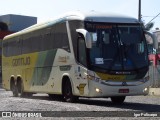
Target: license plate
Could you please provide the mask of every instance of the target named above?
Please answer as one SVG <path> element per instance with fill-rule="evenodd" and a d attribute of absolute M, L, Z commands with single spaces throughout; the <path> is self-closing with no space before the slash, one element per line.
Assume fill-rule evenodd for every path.
<path fill-rule="evenodd" d="M 119 89 L 119 93 L 129 93 L 129 89 Z"/>

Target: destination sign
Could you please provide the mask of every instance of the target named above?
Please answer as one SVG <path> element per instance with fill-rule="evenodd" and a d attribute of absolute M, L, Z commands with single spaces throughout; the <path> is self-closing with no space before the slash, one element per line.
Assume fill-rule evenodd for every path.
<path fill-rule="evenodd" d="M 95 23 L 91 24 L 92 23 L 87 23 L 86 26 L 87 29 L 112 29 L 112 25 L 100 24 Z"/>

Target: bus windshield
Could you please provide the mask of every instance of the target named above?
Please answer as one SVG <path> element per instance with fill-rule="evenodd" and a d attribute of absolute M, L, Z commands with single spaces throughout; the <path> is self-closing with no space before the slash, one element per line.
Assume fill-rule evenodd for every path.
<path fill-rule="evenodd" d="M 141 28 L 140 25 L 136 24 L 105 24 L 93 23 L 95 24 L 88 23 L 87 25 L 86 23 L 86 28 L 90 33 L 92 37 L 92 47 L 89 51 L 90 65 L 91 67 L 96 68 L 96 67 L 101 69 L 112 70 L 116 71 L 119 70 L 126 70 L 124 71 L 130 70 L 134 70 L 142 68 L 148 66 L 148 57 L 147 50 L 146 41 Z"/>

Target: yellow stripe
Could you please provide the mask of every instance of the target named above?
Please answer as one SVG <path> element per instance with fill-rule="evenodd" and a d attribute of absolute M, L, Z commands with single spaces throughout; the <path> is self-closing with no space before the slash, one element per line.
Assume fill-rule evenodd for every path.
<path fill-rule="evenodd" d="M 121 81 L 125 79 L 126 75 L 113 75 L 102 73 L 96 72 L 97 75 L 103 80 L 110 80 L 117 81 Z"/>
<path fill-rule="evenodd" d="M 3 79 L 6 85 L 9 87 L 9 83 L 8 80 L 10 80 L 11 75 L 14 75 L 16 79 L 17 75 L 20 75 L 21 76 L 25 85 L 26 89 L 29 89 L 31 80 L 32 80 L 32 78 L 34 71 L 35 66 L 37 62 L 38 56 L 38 52 L 36 53 L 27 54 L 16 56 L 8 57 L 2 56 L 3 60 L 2 65 L 3 63 L 3 69 L 2 67 L 3 73 L 2 72 L 3 76 Z"/>

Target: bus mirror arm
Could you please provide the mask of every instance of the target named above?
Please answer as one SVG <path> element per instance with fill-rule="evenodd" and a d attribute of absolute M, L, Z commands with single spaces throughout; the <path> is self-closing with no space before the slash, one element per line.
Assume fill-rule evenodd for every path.
<path fill-rule="evenodd" d="M 90 34 L 87 30 L 83 29 L 76 29 L 76 32 L 80 33 L 84 36 L 87 49 L 88 48 L 92 48 L 92 38 Z"/>
<path fill-rule="evenodd" d="M 153 45 L 154 49 L 158 50 L 158 41 L 155 35 L 155 34 L 152 33 L 148 31 L 144 31 L 145 33 L 146 34 L 150 36 L 153 40 Z"/>

